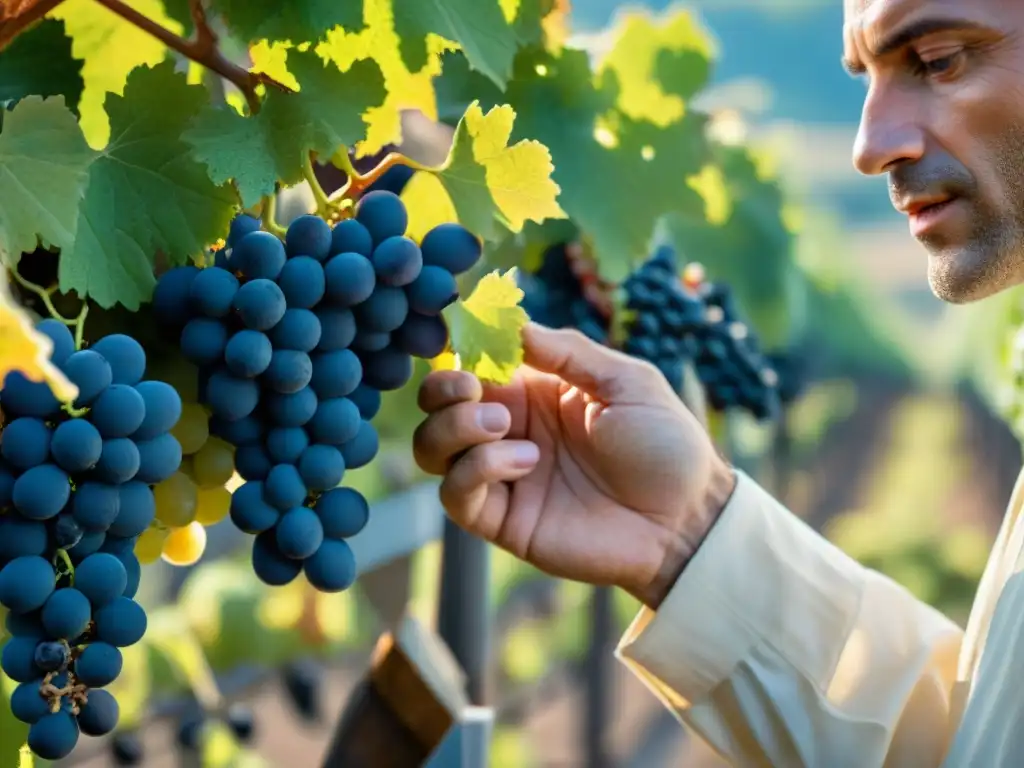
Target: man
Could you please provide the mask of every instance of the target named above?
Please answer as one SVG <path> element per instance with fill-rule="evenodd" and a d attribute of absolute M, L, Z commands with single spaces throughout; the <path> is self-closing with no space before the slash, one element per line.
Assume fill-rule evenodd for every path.
<path fill-rule="evenodd" d="M 556 576 L 623 587 L 647 605 L 622 640 L 618 654 L 668 706 L 734 765 L 826 768 L 1024 766 L 1024 587 L 1017 563 L 1024 547 L 1024 482 L 1018 482 L 965 632 L 887 578 L 863 568 L 807 528 L 750 479 L 721 460 L 704 431 L 653 368 L 567 332 L 530 326 L 525 334 L 527 368 L 506 388 L 485 387 L 465 373 L 434 373 L 423 385 L 420 403 L 428 415 L 414 438 L 417 460 L 425 470 L 444 476 L 440 497 L 456 523 Z M 936 295 L 955 304 L 985 298 L 1024 279 L 1024 3 L 1009 0 L 846 0 L 844 42 L 846 67 L 866 80 L 867 93 L 853 161 L 866 174 L 888 173 L 892 202 L 910 218 L 911 233 L 928 249 L 929 280 Z"/>

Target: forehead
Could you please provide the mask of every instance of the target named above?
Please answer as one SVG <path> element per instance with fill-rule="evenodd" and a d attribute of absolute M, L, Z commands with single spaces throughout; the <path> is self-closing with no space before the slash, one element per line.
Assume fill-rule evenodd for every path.
<path fill-rule="evenodd" d="M 896 31 L 913 27 L 924 30 L 932 21 L 966 22 L 966 24 L 986 26 L 995 29 L 1007 26 L 1007 21 L 1012 18 L 1019 19 L 1024 13 L 1024 3 L 1019 0 L 844 0 L 844 43 L 849 53 L 865 47 L 867 51 L 873 50 L 882 39 L 890 37 Z"/>

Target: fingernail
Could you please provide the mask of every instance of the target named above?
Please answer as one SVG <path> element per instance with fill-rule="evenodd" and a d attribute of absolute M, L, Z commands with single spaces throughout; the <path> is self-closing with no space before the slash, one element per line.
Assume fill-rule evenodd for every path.
<path fill-rule="evenodd" d="M 494 433 L 500 433 L 505 431 L 508 427 L 510 418 L 509 413 L 506 407 L 499 404 L 492 403 L 481 405 L 477 411 L 477 419 L 479 424 L 484 430 Z"/>
<path fill-rule="evenodd" d="M 527 468 L 531 467 L 537 463 L 540 456 L 538 447 L 533 443 L 525 442 L 516 444 L 514 452 L 514 463 L 519 468 Z"/>

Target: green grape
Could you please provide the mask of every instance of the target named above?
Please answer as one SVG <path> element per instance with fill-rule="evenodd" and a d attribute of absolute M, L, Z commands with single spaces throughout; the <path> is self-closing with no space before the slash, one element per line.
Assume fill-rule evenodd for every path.
<path fill-rule="evenodd" d="M 192 476 L 201 488 L 210 488 L 223 487 L 229 482 L 235 471 L 234 460 L 234 449 L 230 444 L 216 437 L 211 437 L 193 456 L 191 471 Z"/>
<path fill-rule="evenodd" d="M 182 414 L 176 425 L 172 428 L 171 433 L 179 442 L 184 455 L 192 455 L 199 451 L 209 439 L 209 416 L 203 407 L 195 403 L 183 403 Z"/>
<path fill-rule="evenodd" d="M 198 492 L 198 499 L 196 521 L 204 526 L 212 526 L 222 521 L 228 514 L 230 510 L 232 495 L 223 485 L 201 488 Z"/>
<path fill-rule="evenodd" d="M 196 484 L 185 474 L 179 471 L 154 487 L 154 494 L 156 506 L 156 520 L 165 526 L 172 528 L 180 528 L 189 525 L 196 517 L 198 505 L 198 490 Z"/>
<path fill-rule="evenodd" d="M 156 562 L 161 556 L 165 542 L 170 533 L 170 529 L 151 527 L 142 533 L 134 547 L 134 553 L 141 565 L 147 565 Z"/>

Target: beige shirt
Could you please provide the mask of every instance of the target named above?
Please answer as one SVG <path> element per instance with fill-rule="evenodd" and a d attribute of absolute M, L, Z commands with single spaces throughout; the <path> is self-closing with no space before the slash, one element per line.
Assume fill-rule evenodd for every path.
<path fill-rule="evenodd" d="M 788 768 L 1003 768 L 1024 768 L 1024 576 L 1020 572 L 1024 563 L 1024 472 L 1018 480 L 976 598 L 966 632 L 889 579 L 858 564 L 805 525 L 745 474 L 740 473 L 737 488 L 722 516 L 657 613 L 643 609 L 621 641 L 617 654 L 680 718 L 734 766 Z"/>

